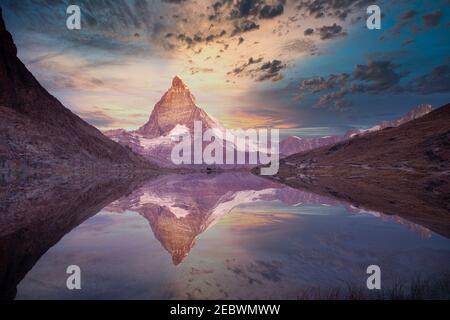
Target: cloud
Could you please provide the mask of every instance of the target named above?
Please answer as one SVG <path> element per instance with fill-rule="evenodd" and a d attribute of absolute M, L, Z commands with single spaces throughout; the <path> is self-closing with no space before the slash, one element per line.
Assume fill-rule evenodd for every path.
<path fill-rule="evenodd" d="M 283 50 L 288 51 L 286 52 L 306 53 L 315 54 L 318 50 L 318 49 L 312 40 L 307 39 L 307 40 L 303 39 L 299 39 L 297 40 L 289 41 L 283 46 Z"/>
<path fill-rule="evenodd" d="M 284 7 L 282 3 L 278 3 L 278 4 L 274 6 L 268 5 L 263 6 L 259 14 L 259 17 L 263 19 L 270 19 L 278 16 L 284 13 Z"/>
<path fill-rule="evenodd" d="M 327 26 L 323 26 L 319 28 L 315 29 L 317 30 L 319 34 L 321 39 L 323 40 L 335 38 L 347 35 L 347 33 L 342 31 L 343 30 L 342 26 L 338 25 L 335 22 L 333 25 Z"/>
<path fill-rule="evenodd" d="M 314 29 L 310 28 L 309 28 L 304 31 L 304 35 L 307 36 L 312 35 L 314 33 Z"/>
<path fill-rule="evenodd" d="M 361 93 L 375 94 L 379 93 L 396 92 L 400 92 L 402 89 L 400 85 L 400 81 L 407 73 L 398 71 L 400 66 L 389 61 L 370 61 L 365 65 L 361 64 L 357 64 L 351 74 L 347 73 L 333 74 L 327 77 L 316 77 L 303 80 L 300 85 L 300 95 L 307 93 L 315 94 L 325 91 L 326 93 L 322 95 L 316 105 L 318 107 L 327 106 L 331 106 L 336 109 L 344 109 L 350 107 L 350 102 L 344 99 L 347 95 Z"/>
<path fill-rule="evenodd" d="M 281 0 L 274 4 L 273 3 L 269 4 L 264 0 L 239 0 L 233 2 L 233 6 L 230 11 L 229 14 L 230 19 L 235 19 L 246 18 L 252 16 L 256 17 L 258 16 L 262 19 L 270 19 L 282 15 L 284 11 L 285 0 Z M 218 13 L 221 9 L 225 7 L 224 4 L 229 1 L 223 0 L 221 2 L 217 1 L 214 6 L 215 12 Z"/>
<path fill-rule="evenodd" d="M 417 92 L 421 94 L 428 94 L 439 93 L 450 92 L 450 67 L 446 64 L 434 67 L 429 73 L 417 77 L 411 81 L 408 87 L 409 91 Z"/>
<path fill-rule="evenodd" d="M 349 95 L 356 94 L 390 94 L 410 93 L 427 95 L 430 94 L 450 92 L 450 67 L 446 64 L 440 65 L 433 68 L 430 72 L 416 77 L 403 84 L 401 80 L 407 77 L 409 73 L 400 71 L 401 66 L 390 61 L 369 61 L 366 65 L 360 64 L 356 65 L 352 73 L 342 73 L 337 75 L 333 74 L 327 77 L 319 77 L 304 79 L 300 85 L 300 96 L 304 96 L 307 93 L 313 94 L 322 93 L 318 101 L 314 106 L 319 107 L 330 106 L 334 109 L 344 109 L 349 107 L 351 103 L 345 98 Z"/>
<path fill-rule="evenodd" d="M 281 70 L 286 67 L 280 60 L 275 60 L 264 63 L 256 72 L 261 74 L 257 77 L 257 81 L 264 81 L 269 79 L 273 81 L 273 82 L 278 81 L 283 79 L 283 77 L 280 73 Z"/>
<path fill-rule="evenodd" d="M 248 61 L 248 62 L 245 63 L 235 68 L 234 68 L 232 72 L 229 72 L 229 74 L 233 74 L 237 75 L 243 72 L 248 66 L 262 62 L 263 58 L 254 59 L 253 57 L 250 57 Z"/>
<path fill-rule="evenodd" d="M 236 23 L 234 29 L 231 34 L 232 37 L 239 34 L 246 32 L 253 31 L 251 30 L 256 30 L 260 28 L 260 26 L 253 21 L 247 20 L 245 20 L 237 24 Z"/>
<path fill-rule="evenodd" d="M 401 21 L 405 21 L 410 19 L 416 16 L 417 12 L 414 10 L 408 10 L 399 15 L 398 18 Z"/>
<path fill-rule="evenodd" d="M 199 73 L 210 73 L 215 71 L 211 68 L 210 68 L 193 67 L 189 68 L 189 70 L 192 75 Z"/>
<path fill-rule="evenodd" d="M 102 110 L 96 107 L 93 107 L 92 110 L 88 111 L 84 111 L 78 112 L 78 115 L 84 120 L 90 124 L 98 128 L 104 128 L 113 127 L 118 121 L 112 117 Z"/>
<path fill-rule="evenodd" d="M 332 1 L 328 0 L 304 0 L 299 2 L 297 6 L 298 9 L 306 11 L 307 14 L 316 18 L 323 18 L 326 12 L 328 16 L 344 20 L 352 13 L 361 11 L 362 8 L 366 7 L 374 2 L 371 0 L 336 0 Z"/>
<path fill-rule="evenodd" d="M 399 66 L 389 61 L 368 61 L 370 62 L 366 65 L 357 64 L 352 75 L 355 80 L 360 80 L 370 84 L 363 87 L 366 91 L 378 93 L 379 92 L 394 89 L 398 85 L 400 80 L 405 74 L 400 73 L 399 74 L 397 70 Z"/>
<path fill-rule="evenodd" d="M 314 93 L 324 90 L 331 89 L 337 88 L 336 87 L 345 85 L 350 77 L 350 75 L 346 73 L 343 73 L 338 75 L 331 74 L 328 78 L 320 77 L 306 79 L 301 82 L 301 89 Z"/>
<path fill-rule="evenodd" d="M 262 57 L 255 59 L 252 56 L 247 62 L 235 68 L 227 74 L 240 76 L 239 75 L 243 74 L 252 78 L 259 82 L 263 81 L 268 80 L 275 82 L 283 79 L 283 77 L 279 72 L 287 66 L 279 60 L 274 60 L 262 63 L 263 59 Z M 259 66 L 251 69 L 250 66 L 259 64 Z"/>
<path fill-rule="evenodd" d="M 441 11 L 440 10 L 424 15 L 422 18 L 424 25 L 427 28 L 432 28 L 438 26 L 440 22 L 443 15 Z"/>

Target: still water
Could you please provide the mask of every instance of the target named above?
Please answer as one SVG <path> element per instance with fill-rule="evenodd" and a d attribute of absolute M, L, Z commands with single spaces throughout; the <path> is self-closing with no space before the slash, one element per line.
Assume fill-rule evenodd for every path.
<path fill-rule="evenodd" d="M 50 188 L 44 193 L 20 200 L 30 202 L 29 206 L 10 204 L 8 210 L 16 210 L 16 215 L 9 213 L 7 223 L 14 223 L 14 228 L 0 230 L 1 275 L 3 295 L 20 299 L 292 299 L 305 298 L 305 292 L 322 292 L 357 287 L 364 294 L 367 279 L 366 268 L 374 264 L 381 267 L 383 288 L 408 287 L 419 278 L 446 285 L 450 268 L 450 240 L 427 229 L 399 217 L 371 211 L 305 191 L 299 190 L 245 173 L 226 173 L 215 175 L 194 174 L 184 175 L 165 175 L 145 181 L 136 186 L 114 182 L 87 187 L 80 183 L 74 191 L 70 182 Z M 81 268 L 82 290 L 69 291 L 66 286 L 66 267 L 76 265 Z M 433 283 L 431 290 L 443 290 Z M 17 212 L 27 213 L 23 219 Z M 34 193 L 29 186 L 25 193 Z"/>

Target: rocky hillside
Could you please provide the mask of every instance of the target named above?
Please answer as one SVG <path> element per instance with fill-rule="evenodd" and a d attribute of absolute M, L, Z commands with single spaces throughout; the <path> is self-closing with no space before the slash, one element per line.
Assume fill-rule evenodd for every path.
<path fill-rule="evenodd" d="M 280 156 L 282 157 L 289 156 L 293 154 L 307 151 L 321 147 L 336 144 L 334 143 L 345 141 L 355 137 L 392 127 L 397 127 L 412 120 L 417 119 L 427 114 L 433 110 L 432 105 L 424 104 L 416 107 L 399 119 L 384 121 L 368 129 L 354 129 L 347 131 L 343 136 L 328 136 L 316 138 L 303 138 L 295 136 L 292 136 L 285 139 L 280 143 Z"/>
<path fill-rule="evenodd" d="M 123 167 L 152 167 L 144 159 L 130 150 L 107 138 L 100 131 L 88 124 L 65 107 L 42 87 L 17 56 L 17 49 L 10 34 L 7 30 L 0 11 L 0 137 L 2 143 L 0 147 L 0 168 L 25 170 L 24 168 L 42 169 L 49 168 L 98 167 L 109 168 L 113 165 Z"/>
<path fill-rule="evenodd" d="M 450 103 L 418 119 L 410 121 L 396 128 L 388 127 L 383 130 L 368 133 L 340 143 L 293 155 L 280 161 L 280 172 L 273 179 L 297 188 L 306 189 L 327 196 L 331 196 L 373 210 L 401 216 L 446 236 L 450 235 Z"/>

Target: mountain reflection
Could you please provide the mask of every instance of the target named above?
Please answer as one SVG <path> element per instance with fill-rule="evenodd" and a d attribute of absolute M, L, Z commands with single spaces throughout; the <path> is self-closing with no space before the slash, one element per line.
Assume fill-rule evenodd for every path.
<path fill-rule="evenodd" d="M 0 188 L 0 299 L 10 299 L 15 297 L 17 284 L 21 281 L 45 252 L 59 241 L 63 236 L 95 214 L 108 204 L 138 187 L 144 178 L 140 177 L 121 176 L 117 177 L 89 175 L 90 176 L 59 176 L 19 179 L 2 178 Z"/>
<path fill-rule="evenodd" d="M 61 240 L 63 236 L 100 211 L 121 213 L 126 211 L 137 212 L 148 221 L 155 237 L 172 257 L 173 264 L 178 265 L 185 259 L 195 244 L 197 237 L 236 207 L 259 201 L 278 201 L 287 206 L 317 205 L 344 206 L 351 212 L 358 213 L 362 211 L 371 213 L 384 219 L 393 219 L 426 237 L 430 235 L 430 230 L 395 216 L 387 216 L 379 212 L 371 212 L 334 198 L 294 188 L 247 173 L 227 173 L 208 175 L 200 174 L 169 174 L 156 177 L 134 176 L 126 176 L 52 177 L 35 179 L 3 181 L 0 185 L 0 285 L 0 299 L 10 299 L 15 297 L 18 284 L 33 267 L 44 253 Z"/>
<path fill-rule="evenodd" d="M 223 173 L 215 175 L 194 174 L 178 175 L 165 175 L 149 181 L 129 195 L 110 204 L 105 210 L 115 212 L 135 211 L 148 220 L 155 237 L 170 254 L 175 265 L 179 265 L 183 261 L 195 244 L 196 238 L 226 214 L 231 212 L 236 207 L 258 201 L 279 201 L 288 206 L 313 205 L 345 206 L 351 212 L 358 213 L 363 212 L 370 213 L 382 219 L 393 220 L 426 237 L 432 233 L 426 228 L 416 225 L 396 216 L 388 216 L 379 212 L 363 210 L 348 203 L 324 196 L 292 188 L 282 184 L 245 173 Z"/>

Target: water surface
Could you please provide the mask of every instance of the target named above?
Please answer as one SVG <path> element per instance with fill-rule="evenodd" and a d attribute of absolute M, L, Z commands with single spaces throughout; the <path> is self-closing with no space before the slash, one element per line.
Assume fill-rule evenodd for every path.
<path fill-rule="evenodd" d="M 28 221 L 15 221 L 15 230 L 7 231 L 0 229 L 4 245 L 2 251 L 2 291 L 10 293 L 17 284 L 16 299 L 298 299 L 307 289 L 318 288 L 324 291 L 351 286 L 365 287 L 367 265 L 378 264 L 382 271 L 382 286 L 389 287 L 400 283 L 408 286 L 416 278 L 447 281 L 450 264 L 450 240 L 423 227 L 396 216 L 365 210 L 340 201 L 289 187 L 248 174 L 238 173 L 227 173 L 215 175 L 194 174 L 184 175 L 165 175 L 142 182 L 132 187 L 130 181 L 115 181 L 70 191 L 71 185 L 67 185 L 67 199 L 53 188 L 48 198 L 30 199 L 30 207 L 26 207 Z M 71 291 L 66 288 L 66 267 L 77 264 L 82 270 L 82 290 Z M 10 204 L 10 210 L 23 211 L 23 202 L 20 208 Z M 38 215 L 47 212 L 45 219 L 29 217 Z M 40 206 L 31 206 L 33 202 L 40 202 Z M 60 226 L 63 221 L 71 221 Z"/>

